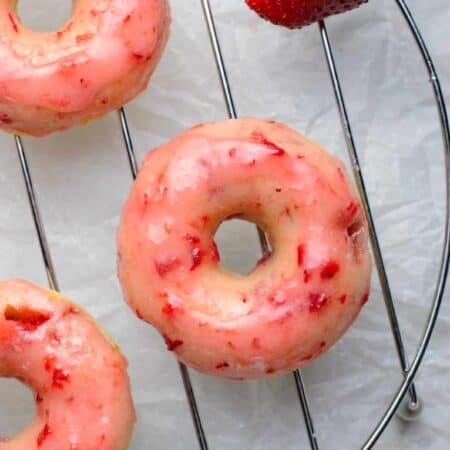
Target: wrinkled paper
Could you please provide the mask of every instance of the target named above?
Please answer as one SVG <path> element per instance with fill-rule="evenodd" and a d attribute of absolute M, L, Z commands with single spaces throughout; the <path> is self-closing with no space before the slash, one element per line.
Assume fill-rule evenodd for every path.
<path fill-rule="evenodd" d="M 438 118 L 427 74 L 412 38 L 394 0 L 371 0 L 369 5 L 327 21 L 370 200 L 408 355 L 412 358 L 420 338 L 435 287 L 441 251 L 444 219 L 444 162 Z M 131 176 L 116 114 L 86 126 L 39 140 L 25 137 L 24 141 L 61 290 L 90 311 L 110 331 L 129 359 L 129 369 L 138 418 L 132 450 L 160 449 L 185 450 L 198 448 L 176 361 L 153 329 L 137 320 L 124 303 L 115 272 L 115 233 L 121 208 L 131 184 Z M 259 20 L 240 0 L 211 0 L 239 116 L 254 115 L 282 121 L 316 139 L 349 163 L 317 25 L 296 32 L 278 28 Z M 319 443 L 321 449 L 359 449 L 382 415 L 402 378 L 376 273 L 370 300 L 353 328 L 328 354 L 302 371 Z M 148 90 L 126 108 L 138 160 L 149 150 L 199 122 L 226 118 L 226 111 L 199 0 L 172 0 L 173 24 L 169 46 Z M 210 449 L 308 449 L 309 444 L 292 375 L 261 382 L 229 382 L 190 372 Z M 450 305 L 445 302 L 429 349 L 416 382 L 425 407 L 417 423 L 405 424 L 395 417 L 377 446 L 382 449 L 435 450 L 450 446 L 450 347 L 448 343 Z M 0 278 L 27 278 L 43 285 L 47 283 L 12 136 L 1 133 L 0 138 Z M 447 0 L 409 1 L 435 62 L 449 101 L 450 90 L 450 6 Z M 242 271 L 251 266 L 259 255 L 254 227 L 232 221 L 220 229 L 218 239 L 225 265 Z M 32 397 L 18 383 L 1 379 L 0 433 L 16 431 L 32 417 Z M 38 28 L 50 28 L 67 17 L 70 2 L 40 1 L 38 5 L 21 0 L 24 21 Z"/>

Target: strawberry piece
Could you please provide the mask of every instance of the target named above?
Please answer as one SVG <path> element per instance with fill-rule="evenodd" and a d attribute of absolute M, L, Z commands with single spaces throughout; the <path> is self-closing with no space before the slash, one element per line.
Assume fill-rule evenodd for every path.
<path fill-rule="evenodd" d="M 300 28 L 323 19 L 329 16 L 347 11 L 357 7 L 369 0 L 245 0 L 248 6 L 263 18 L 277 25 L 280 25 L 291 29 Z"/>

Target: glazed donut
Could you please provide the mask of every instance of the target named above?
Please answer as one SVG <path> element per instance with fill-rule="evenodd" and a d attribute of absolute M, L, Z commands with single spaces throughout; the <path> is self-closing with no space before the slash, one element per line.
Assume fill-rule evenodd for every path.
<path fill-rule="evenodd" d="M 85 123 L 118 108 L 133 98 L 145 88 L 161 56 L 169 35 L 169 9 L 167 0 L 73 0 L 73 10 L 71 19 L 58 31 L 46 33 L 33 32 L 22 25 L 15 11 L 17 0 L 0 0 L 0 118 L 0 127 L 8 131 L 39 136 Z"/>
<path fill-rule="evenodd" d="M 14 377 L 28 385 L 35 392 L 36 408 L 36 417 L 30 425 L 14 437 L 0 439 L 0 450 L 124 450 L 128 447 L 134 425 L 135 417 L 126 368 L 127 363 L 120 351 L 88 315 L 71 302 L 57 294 L 24 281 L 0 282 L 0 377 Z"/>
<path fill-rule="evenodd" d="M 118 233 L 118 269 L 126 300 L 137 315 L 156 327 L 165 338 L 168 349 L 175 351 L 179 359 L 194 368 L 210 374 L 232 379 L 255 378 L 288 372 L 311 361 L 331 347 L 354 321 L 369 295 L 371 262 L 367 247 L 367 223 L 359 200 L 345 172 L 343 164 L 310 140 L 281 124 L 253 119 L 243 119 L 197 126 L 148 154 L 124 207 Z M 213 237 L 223 219 L 237 216 L 257 224 L 267 233 L 273 252 L 262 260 L 247 277 L 232 273 L 219 265 L 219 256 Z"/>

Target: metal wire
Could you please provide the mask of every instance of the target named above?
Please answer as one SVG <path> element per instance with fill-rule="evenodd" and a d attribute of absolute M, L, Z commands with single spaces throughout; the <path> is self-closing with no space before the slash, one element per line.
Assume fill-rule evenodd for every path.
<path fill-rule="evenodd" d="M 21 138 L 16 135 L 15 140 L 17 152 L 22 172 L 31 211 L 35 227 L 39 242 L 41 253 L 48 281 L 49 287 L 55 291 L 59 291 L 59 287 L 43 222 L 41 216 L 38 202 L 33 183 L 25 149 Z M 194 426 L 199 443 L 199 447 L 203 450 L 207 450 L 208 448 L 205 431 L 204 432 L 189 373 L 187 369 L 182 363 L 178 363 L 184 387 L 192 416 Z M 122 107 L 119 111 L 119 117 L 124 140 L 128 156 L 133 179 L 137 177 L 138 167 L 125 112 Z"/>
<path fill-rule="evenodd" d="M 190 410 L 199 446 L 203 450 L 208 450 L 207 440 L 202 423 L 200 414 L 191 381 L 188 369 L 183 363 L 178 362 L 179 369 Z M 133 179 L 136 179 L 138 171 L 138 165 L 126 116 L 125 110 L 122 106 L 118 112 L 122 133 Z"/>
<path fill-rule="evenodd" d="M 444 99 L 439 79 L 429 52 L 405 0 L 395 0 L 417 44 L 429 75 L 437 105 L 444 147 L 446 186 L 446 204 L 444 245 L 436 289 L 431 309 L 423 335 L 416 354 L 403 382 L 400 386 L 383 416 L 363 446 L 363 450 L 369 450 L 373 447 L 389 423 L 399 406 L 414 378 L 425 354 L 434 329 L 441 305 L 447 280 L 449 267 L 450 247 L 450 214 L 449 210 L 450 194 L 450 131 L 448 117 Z"/>
<path fill-rule="evenodd" d="M 124 141 L 131 171 L 133 180 L 135 180 L 137 176 L 139 170 L 137 161 L 128 125 L 126 114 L 123 107 L 118 111 L 121 128 Z"/>
<path fill-rule="evenodd" d="M 229 117 L 231 119 L 235 119 L 238 117 L 234 102 L 230 83 L 228 77 L 226 68 L 212 12 L 211 6 L 209 0 L 201 0 L 202 6 L 216 64 Z M 312 450 L 318 450 L 319 448 L 313 422 L 305 387 L 301 371 L 297 369 L 293 374 L 296 387 L 302 410 L 310 444 Z M 257 227 L 261 250 L 264 255 L 270 252 L 270 246 L 266 235 L 263 230 Z"/>
<path fill-rule="evenodd" d="M 351 160 L 353 172 L 356 183 L 364 208 L 368 223 L 369 230 L 373 253 L 390 325 L 392 332 L 403 376 L 405 376 L 409 365 L 401 333 L 398 319 L 386 271 L 379 241 L 362 173 L 354 139 L 336 66 L 330 42 L 324 21 L 319 21 L 319 27 L 326 59 L 338 108 L 342 127 L 349 155 Z M 414 383 L 409 388 L 410 408 L 414 409 L 418 403 L 418 399 Z"/>
<path fill-rule="evenodd" d="M 17 152 L 21 168 L 33 219 L 39 242 L 41 252 L 48 281 L 49 287 L 54 290 L 59 290 L 57 279 L 46 235 L 37 200 L 27 159 L 25 150 L 21 138 L 16 135 L 15 140 Z"/>
<path fill-rule="evenodd" d="M 34 223 L 40 246 L 43 261 L 48 281 L 49 287 L 54 290 L 58 291 L 59 287 L 44 227 L 39 208 L 36 194 L 34 188 L 24 146 L 20 137 L 16 135 L 15 140 L 18 156 L 33 218 Z M 194 393 L 188 370 L 182 363 L 178 363 L 181 376 L 183 383 L 200 449 L 204 450 L 208 450 L 208 446 L 200 415 Z M 133 179 L 135 179 L 138 171 L 138 167 L 125 112 L 122 107 L 119 111 L 119 117 L 124 140 L 128 156 Z"/>
<path fill-rule="evenodd" d="M 391 327 L 397 352 L 404 377 L 404 381 L 390 407 L 365 445 L 364 449 L 371 448 L 379 437 L 397 409 L 404 395 L 408 390 L 410 399 L 409 406 L 411 410 L 417 407 L 419 401 L 413 382 L 414 374 L 419 366 L 435 324 L 446 281 L 448 269 L 450 231 L 448 223 L 448 204 L 446 219 L 446 236 L 438 285 L 433 305 L 421 345 L 410 370 L 408 370 L 408 363 L 395 308 L 371 211 L 348 116 L 328 36 L 323 20 L 319 25 L 326 58 L 340 114 L 344 134 L 352 163 L 352 167 L 368 220 L 372 246 L 382 288 L 389 320 Z M 447 168 L 448 164 L 447 156 L 450 151 L 447 114 L 438 78 L 429 54 L 417 27 L 404 1 L 396 0 L 406 19 L 416 39 L 430 73 L 439 110 L 446 154 Z M 216 63 L 222 87 L 230 118 L 237 117 L 230 86 L 210 6 L 209 0 L 201 0 L 207 23 Z M 306 423 L 312 447 L 317 446 L 312 422 L 308 407 L 304 409 Z M 297 385 L 300 397 L 307 401 L 300 373 Z M 447 170 L 447 185 L 449 175 Z"/>
<path fill-rule="evenodd" d="M 204 14 L 207 25 L 211 43 L 219 76 L 224 97 L 228 113 L 230 119 L 236 119 L 238 118 L 226 69 L 222 54 L 211 8 L 209 2 L 201 0 Z M 270 246 L 266 234 L 261 228 L 257 227 L 258 237 L 263 255 L 266 255 L 270 253 Z"/>

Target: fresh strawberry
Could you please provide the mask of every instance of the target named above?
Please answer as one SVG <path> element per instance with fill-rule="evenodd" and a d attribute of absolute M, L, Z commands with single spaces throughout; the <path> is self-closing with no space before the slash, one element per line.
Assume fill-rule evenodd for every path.
<path fill-rule="evenodd" d="M 325 18 L 331 15 L 341 13 L 357 7 L 369 0 L 245 0 L 248 6 L 251 8 L 263 18 L 270 21 L 275 24 L 291 28 L 300 28 Z"/>

